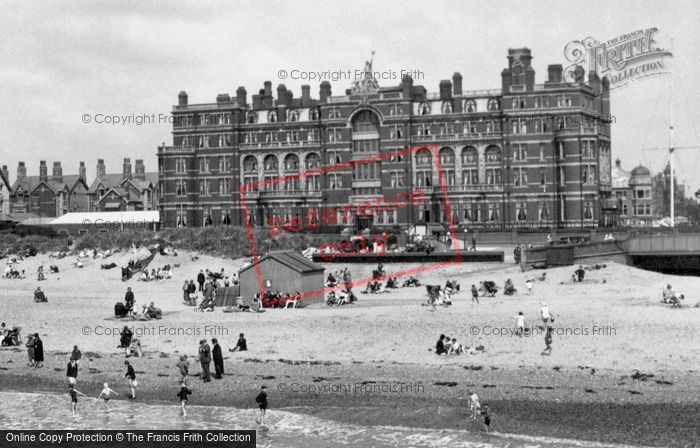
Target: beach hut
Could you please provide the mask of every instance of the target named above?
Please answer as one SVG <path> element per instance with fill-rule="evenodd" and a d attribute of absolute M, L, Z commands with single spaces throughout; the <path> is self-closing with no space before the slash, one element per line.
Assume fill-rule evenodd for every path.
<path fill-rule="evenodd" d="M 259 266 L 265 290 L 278 291 L 284 295 L 299 292 L 304 294 L 303 303 L 315 303 L 324 301 L 323 289 L 324 285 L 324 268 L 298 253 L 290 251 L 282 251 L 278 252 L 271 252 L 258 259 L 256 263 L 252 263 L 242 268 L 239 273 L 240 294 L 248 305 L 254 295 L 261 292 L 256 266 Z"/>

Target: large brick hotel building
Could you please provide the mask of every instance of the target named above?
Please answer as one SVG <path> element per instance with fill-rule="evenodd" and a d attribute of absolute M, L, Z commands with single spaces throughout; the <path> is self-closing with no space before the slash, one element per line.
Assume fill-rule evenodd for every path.
<path fill-rule="evenodd" d="M 286 220 L 308 217 L 308 209 L 339 210 L 344 206 L 421 189 L 427 193 L 428 201 L 358 219 L 357 227 L 407 225 L 420 222 L 447 223 L 444 198 L 434 156 L 428 149 L 357 165 L 344 163 L 427 144 L 436 144 L 454 222 L 471 226 L 596 226 L 615 219 L 615 201 L 611 201 L 610 109 L 608 81 L 590 73 L 586 83 L 582 72 L 576 72 L 580 83 L 564 83 L 561 65 L 549 65 L 547 81 L 536 85 L 530 49 L 509 49 L 508 66 L 501 72 L 501 89 L 466 91 L 461 74 L 440 82 L 438 93 L 430 93 L 407 76 L 395 87 L 379 87 L 371 74 L 363 77 L 341 95 L 333 95 L 329 81 L 321 82 L 318 99 L 311 98 L 309 85 L 303 86 L 300 99 L 280 84 L 275 99 L 269 80 L 250 100 L 244 87 L 238 87 L 235 97 L 220 93 L 213 104 L 189 104 L 187 93 L 181 92 L 173 112 L 173 145 L 158 147 L 161 221 L 165 226 L 242 225 L 247 221 L 257 226 L 266 225 L 274 215 Z M 344 167 L 275 183 L 272 179 L 343 163 Z M 260 183 L 245 193 L 248 216 L 243 215 L 238 189 L 245 183 Z M 368 62 L 365 73 L 372 73 Z"/>

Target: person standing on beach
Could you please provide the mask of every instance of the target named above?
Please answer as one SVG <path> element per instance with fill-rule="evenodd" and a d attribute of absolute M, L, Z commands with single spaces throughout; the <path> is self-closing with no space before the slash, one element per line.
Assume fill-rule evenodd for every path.
<path fill-rule="evenodd" d="M 553 327 L 548 327 L 547 330 L 544 340 L 546 345 L 545 350 L 540 354 L 543 356 L 545 355 L 550 356 L 552 351 L 552 339 Z"/>
<path fill-rule="evenodd" d="M 472 420 L 476 420 L 477 416 L 477 412 L 478 413 L 481 406 L 479 402 L 479 398 L 477 394 L 473 391 L 469 391 L 470 396 L 469 399 L 469 405 L 470 409 L 472 412 Z"/>
<path fill-rule="evenodd" d="M 475 303 L 479 304 L 478 295 L 478 291 L 475 285 L 473 283 L 471 286 L 472 300 L 472 302 L 477 302 Z"/>
<path fill-rule="evenodd" d="M 71 359 L 67 365 L 67 368 L 66 375 L 69 381 L 69 384 L 71 387 L 75 385 L 77 381 L 78 369 L 77 361 L 76 360 L 71 358 Z"/>
<path fill-rule="evenodd" d="M 181 376 L 181 382 L 186 385 L 188 383 L 189 367 L 189 363 L 187 359 L 187 355 L 181 355 L 180 360 L 176 365 L 179 369 Z"/>
<path fill-rule="evenodd" d="M 484 405 L 484 409 L 481 413 L 484 419 L 484 428 L 487 433 L 492 431 L 490 424 L 491 422 L 490 410 L 488 405 Z"/>
<path fill-rule="evenodd" d="M 541 305 L 541 317 L 545 330 L 548 326 L 549 321 L 550 323 L 551 317 L 548 307 L 546 303 L 542 302 Z"/>
<path fill-rule="evenodd" d="M 134 399 L 136 398 L 135 394 L 135 390 L 137 386 L 136 376 L 134 368 L 130 364 L 128 360 L 125 360 L 125 364 L 127 367 L 127 371 L 124 376 L 127 380 L 129 385 L 131 394 L 129 396 L 130 399 Z"/>
<path fill-rule="evenodd" d="M 192 394 L 192 391 L 188 388 L 186 383 L 184 381 L 181 385 L 181 386 L 180 390 L 176 396 L 180 398 L 181 407 L 182 411 L 183 417 L 187 417 L 186 407 L 188 400 L 188 395 Z"/>
<path fill-rule="evenodd" d="M 219 344 L 217 339 L 213 337 L 212 342 L 213 345 L 212 354 L 215 370 L 215 379 L 221 379 L 224 372 L 224 362 L 222 354 L 221 346 Z"/>
<path fill-rule="evenodd" d="M 28 362 L 27 366 L 30 367 L 35 367 L 36 365 L 35 359 L 34 356 L 34 337 L 31 333 L 26 344 L 25 344 L 27 348 Z"/>
<path fill-rule="evenodd" d="M 532 279 L 528 279 L 526 282 L 526 286 L 529 295 L 532 295 L 533 291 L 533 283 Z"/>
<path fill-rule="evenodd" d="M 267 388 L 263 385 L 261 388 L 261 392 L 257 395 L 255 400 L 258 404 L 260 411 L 260 418 L 258 422 L 260 426 L 264 425 L 264 419 L 266 414 L 266 410 L 268 405 L 267 398 Z"/>
<path fill-rule="evenodd" d="M 101 397 L 104 401 L 105 411 L 109 411 L 108 401 L 110 400 L 112 392 L 116 395 L 120 395 L 118 393 L 110 388 L 109 387 L 108 383 L 104 383 L 103 388 L 98 397 L 98 401 Z"/>
<path fill-rule="evenodd" d="M 75 360 L 78 365 L 80 364 L 80 361 L 82 357 L 82 354 L 77 345 L 74 345 L 73 351 L 72 351 L 71 355 L 70 360 Z"/>
<path fill-rule="evenodd" d="M 210 382 L 210 372 L 209 374 L 211 359 L 211 350 L 205 339 L 200 341 L 199 353 L 199 357 L 202 370 L 202 376 L 203 382 Z"/>
<path fill-rule="evenodd" d="M 126 292 L 124 301 L 125 305 L 125 306 L 129 312 L 131 312 L 133 308 L 135 299 L 134 294 L 131 289 L 131 287 L 128 287 Z"/>
<path fill-rule="evenodd" d="M 40 338 L 38 333 L 35 333 L 34 338 L 34 355 L 35 367 L 39 368 L 43 367 L 44 357 L 43 341 Z"/>
<path fill-rule="evenodd" d="M 476 237 L 476 233 L 472 236 L 471 241 L 472 245 L 470 249 L 472 251 L 476 251 L 476 245 L 477 241 Z"/>
<path fill-rule="evenodd" d="M 78 402 L 77 395 L 79 394 L 83 396 L 85 396 L 86 395 L 76 389 L 75 388 L 73 383 L 69 387 L 69 395 L 71 396 L 72 408 L 72 414 L 74 415 L 78 415 L 77 406 Z"/>
<path fill-rule="evenodd" d="M 197 277 L 197 281 L 199 285 L 199 291 L 202 292 L 204 291 L 204 284 L 206 279 L 203 270 L 200 270 L 200 272 Z"/>
<path fill-rule="evenodd" d="M 523 337 L 525 328 L 525 318 L 523 312 L 519 312 L 519 313 L 516 317 L 516 334 L 520 336 L 521 337 Z"/>

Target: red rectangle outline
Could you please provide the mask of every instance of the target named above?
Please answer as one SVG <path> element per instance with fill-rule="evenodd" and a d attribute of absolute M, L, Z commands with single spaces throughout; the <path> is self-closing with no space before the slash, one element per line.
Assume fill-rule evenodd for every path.
<path fill-rule="evenodd" d="M 245 196 L 246 191 L 264 185 L 285 182 L 289 179 L 300 179 L 310 175 L 320 174 L 343 169 L 364 163 L 370 163 L 401 155 L 411 154 L 427 148 L 433 155 L 445 204 L 445 212 L 448 217 L 448 226 L 453 239 L 453 248 L 455 255 L 454 259 L 429 264 L 392 273 L 387 273 L 386 276 L 399 277 L 427 271 L 462 262 L 462 249 L 457 248 L 457 228 L 454 222 L 439 154 L 438 144 L 426 144 L 361 159 L 352 160 L 336 165 L 326 165 L 313 169 L 272 179 L 266 179 L 239 186 L 239 195 L 244 215 L 244 219 L 252 255 L 252 262 L 256 271 L 261 297 L 265 296 L 265 288 L 264 281 L 258 260 L 257 248 L 255 243 L 253 227 L 247 220 L 248 212 Z M 323 294 L 324 298 L 328 292 L 342 289 L 346 287 L 343 283 L 333 287 L 325 286 L 321 289 L 301 292 L 301 298 Z M 373 278 L 352 281 L 351 286 L 362 286 L 375 280 Z"/>

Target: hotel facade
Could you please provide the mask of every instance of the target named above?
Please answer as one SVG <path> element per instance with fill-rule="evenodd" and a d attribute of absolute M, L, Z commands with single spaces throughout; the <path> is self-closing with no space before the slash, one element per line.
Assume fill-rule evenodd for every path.
<path fill-rule="evenodd" d="M 311 98 L 309 85 L 304 85 L 299 99 L 281 83 L 274 98 L 271 81 L 249 99 L 245 88 L 239 86 L 234 97 L 221 93 L 212 104 L 189 104 L 187 94 L 181 91 L 173 111 L 173 142 L 158 148 L 160 211 L 163 226 L 245 225 L 266 226 L 277 217 L 285 222 L 298 218 L 305 221 L 311 210 L 319 210 L 318 216 L 329 209 L 340 215 L 344 206 L 393 197 L 420 189 L 428 196 L 421 203 L 353 219 L 357 228 L 406 226 L 418 223 L 449 223 L 448 202 L 453 223 L 470 228 L 489 227 L 593 227 L 616 221 L 617 201 L 611 199 L 611 158 L 609 84 L 594 73 L 574 72 L 578 82 L 565 82 L 562 65 L 549 65 L 546 82 L 536 85 L 530 49 L 509 49 L 508 64 L 501 74 L 501 88 L 490 90 L 465 90 L 460 73 L 440 82 L 438 93 L 430 93 L 406 75 L 396 87 L 379 87 L 371 74 L 371 62 L 366 63 L 365 74 L 341 95 L 333 95 L 330 82 L 321 82 L 318 98 Z M 387 154 L 423 145 L 429 146 L 392 157 Z"/>

